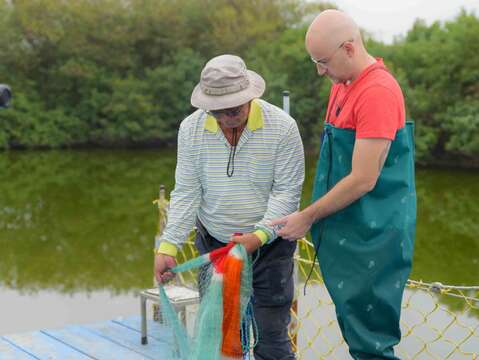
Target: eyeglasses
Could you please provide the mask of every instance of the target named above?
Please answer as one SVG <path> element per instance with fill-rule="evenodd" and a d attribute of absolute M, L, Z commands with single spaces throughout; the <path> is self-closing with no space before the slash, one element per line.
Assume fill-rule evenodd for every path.
<path fill-rule="evenodd" d="M 234 117 L 238 115 L 239 115 L 242 110 L 243 105 L 241 105 L 236 107 L 225 109 L 219 110 L 215 110 L 207 111 L 207 114 L 212 116 L 216 118 L 218 118 L 222 116 Z"/>
<path fill-rule="evenodd" d="M 312 62 L 319 66 L 320 66 L 323 68 L 327 68 L 329 60 L 330 62 L 331 60 L 338 51 L 340 49 L 344 46 L 346 42 L 352 42 L 353 40 L 354 39 L 350 39 L 343 42 L 339 45 L 329 57 L 323 58 L 318 60 L 311 57 Z"/>

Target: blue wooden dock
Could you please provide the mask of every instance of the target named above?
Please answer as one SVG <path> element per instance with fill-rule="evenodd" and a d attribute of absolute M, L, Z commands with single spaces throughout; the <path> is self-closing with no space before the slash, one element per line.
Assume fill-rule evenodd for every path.
<path fill-rule="evenodd" d="M 0 360 L 44 359 L 73 360 L 80 359 L 117 360 L 121 359 L 130 360 L 144 359 L 167 360 L 172 358 L 171 335 L 165 327 L 157 322 L 148 321 L 148 345 L 141 345 L 141 321 L 139 316 L 124 319 L 120 319 L 84 325 L 71 325 L 55 330 L 41 330 L 32 332 L 0 336 Z"/>

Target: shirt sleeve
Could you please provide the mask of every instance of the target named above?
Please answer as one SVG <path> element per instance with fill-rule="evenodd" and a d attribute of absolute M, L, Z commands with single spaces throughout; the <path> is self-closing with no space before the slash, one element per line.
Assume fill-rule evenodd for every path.
<path fill-rule="evenodd" d="M 403 122 L 400 102 L 391 90 L 383 86 L 372 86 L 364 91 L 358 99 L 356 117 L 357 121 L 356 126 L 356 138 L 381 138 L 394 140 L 397 130 L 401 127 L 401 123 Z"/>
<path fill-rule="evenodd" d="M 168 212 L 168 218 L 166 227 L 162 235 L 159 239 L 160 243 L 166 242 L 180 248 L 186 240 L 190 232 L 193 228 L 200 202 L 201 196 L 201 185 L 197 168 L 191 148 L 191 137 L 189 133 L 189 129 L 184 121 L 180 127 L 178 136 L 177 163 L 175 174 L 175 187 L 170 198 L 170 206 Z M 166 248 L 160 246 L 160 250 Z"/>
<path fill-rule="evenodd" d="M 304 150 L 297 125 L 294 121 L 287 133 L 281 140 L 275 158 L 273 183 L 269 198 L 266 212 L 262 220 L 255 225 L 256 229 L 262 230 L 268 234 L 268 243 L 272 242 L 277 236 L 275 229 L 271 227 L 267 226 L 267 222 L 273 219 L 285 216 L 297 210 L 298 210 L 304 178 L 305 165 L 304 158 Z"/>

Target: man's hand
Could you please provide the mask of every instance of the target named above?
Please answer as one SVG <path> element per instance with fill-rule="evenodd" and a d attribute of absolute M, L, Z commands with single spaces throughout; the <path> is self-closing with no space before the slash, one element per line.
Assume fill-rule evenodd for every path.
<path fill-rule="evenodd" d="M 172 279 L 176 275 L 168 270 L 176 266 L 176 261 L 174 257 L 168 255 L 162 254 L 157 254 L 155 257 L 155 276 L 158 283 L 164 283 Z"/>
<path fill-rule="evenodd" d="M 248 234 L 232 236 L 229 241 L 231 241 L 238 244 L 242 244 L 245 248 L 246 252 L 250 254 L 252 253 L 262 245 L 261 241 L 260 241 L 259 237 L 252 233 L 246 233 Z"/>
<path fill-rule="evenodd" d="M 309 230 L 313 222 L 310 216 L 303 211 L 299 212 L 295 212 L 282 218 L 275 219 L 270 221 L 269 226 L 283 226 L 275 232 L 283 238 L 292 241 L 299 239 L 305 236 Z"/>

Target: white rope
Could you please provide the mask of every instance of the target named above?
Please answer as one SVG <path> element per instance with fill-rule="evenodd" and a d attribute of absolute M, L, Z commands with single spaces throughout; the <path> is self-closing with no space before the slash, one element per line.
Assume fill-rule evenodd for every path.
<path fill-rule="evenodd" d="M 432 289 L 430 290 L 434 291 L 447 290 L 472 291 L 479 291 L 479 286 L 461 286 L 445 285 L 439 282 L 427 283 L 421 281 L 409 280 L 408 281 L 409 283 L 414 285 L 427 287 Z"/>

